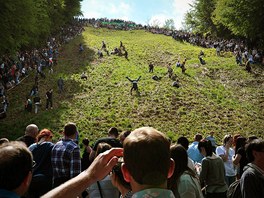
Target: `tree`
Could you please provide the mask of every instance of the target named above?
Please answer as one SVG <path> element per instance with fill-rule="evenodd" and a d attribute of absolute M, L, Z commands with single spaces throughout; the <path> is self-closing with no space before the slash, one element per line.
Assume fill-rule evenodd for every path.
<path fill-rule="evenodd" d="M 195 32 L 204 33 L 216 34 L 217 30 L 217 29 L 212 19 L 212 15 L 215 9 L 216 4 L 216 0 L 197 0 L 190 6 L 192 7 L 190 11 L 189 10 L 185 16 L 185 26 L 187 27 L 191 27 Z"/>
<path fill-rule="evenodd" d="M 163 27 L 163 28 L 171 30 L 175 29 L 174 20 L 172 19 L 167 19 L 166 21 L 165 19 L 165 23 Z"/>
<path fill-rule="evenodd" d="M 35 47 L 46 41 L 47 37 L 53 32 L 55 32 L 62 26 L 67 23 L 71 22 L 74 16 L 81 14 L 80 8 L 80 4 L 81 0 L 6 0 L 4 1 L 0 1 L 1 12 L 0 13 L 0 22 L 1 26 L 0 37 L 0 54 L 11 53 L 22 47 Z"/>
<path fill-rule="evenodd" d="M 33 0 L 6 0 L 0 2 L 1 11 L 0 16 L 1 31 L 0 32 L 0 54 L 12 52 L 14 51 L 23 45 L 28 44 L 30 40 L 30 35 L 35 32 L 34 25 L 34 4 Z"/>
<path fill-rule="evenodd" d="M 234 35 L 242 36 L 253 42 L 259 42 L 259 40 L 264 38 L 264 25 L 263 27 L 264 16 L 263 12 L 264 8 L 263 0 L 219 0 L 217 4 L 216 8 L 214 12 L 214 22 L 217 24 L 221 24 L 225 26 L 232 31 Z"/>

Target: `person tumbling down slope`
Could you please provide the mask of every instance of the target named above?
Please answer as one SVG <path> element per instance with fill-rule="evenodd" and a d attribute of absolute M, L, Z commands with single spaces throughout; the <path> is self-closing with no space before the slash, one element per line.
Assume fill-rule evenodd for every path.
<path fill-rule="evenodd" d="M 131 96 L 132 95 L 132 91 L 134 90 L 138 93 L 136 94 L 139 95 L 138 85 L 137 84 L 141 77 L 140 75 L 139 78 L 135 80 L 131 80 L 129 77 L 125 77 L 131 82 L 132 82 L 132 86 L 130 92 Z"/>

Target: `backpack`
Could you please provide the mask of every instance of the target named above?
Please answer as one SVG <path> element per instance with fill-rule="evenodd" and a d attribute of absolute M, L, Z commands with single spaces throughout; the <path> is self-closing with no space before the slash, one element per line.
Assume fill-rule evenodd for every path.
<path fill-rule="evenodd" d="M 237 180 L 230 185 L 227 191 L 227 198 L 241 198 L 242 196 L 240 184 L 240 180 L 241 179 Z"/>

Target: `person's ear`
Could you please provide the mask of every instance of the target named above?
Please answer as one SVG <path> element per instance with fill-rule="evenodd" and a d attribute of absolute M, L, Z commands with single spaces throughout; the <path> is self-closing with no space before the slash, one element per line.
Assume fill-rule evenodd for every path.
<path fill-rule="evenodd" d="M 173 175 L 175 167 L 175 163 L 173 159 L 171 157 L 170 160 L 170 165 L 168 173 L 168 177 L 166 178 L 169 178 Z"/>
<path fill-rule="evenodd" d="M 121 169 L 124 179 L 126 182 L 130 182 L 131 180 L 131 176 L 124 162 L 123 164 L 122 162 Z"/>
<path fill-rule="evenodd" d="M 27 175 L 24 179 L 22 183 L 26 190 L 28 187 L 29 187 L 32 179 L 32 173 L 30 170 Z"/>

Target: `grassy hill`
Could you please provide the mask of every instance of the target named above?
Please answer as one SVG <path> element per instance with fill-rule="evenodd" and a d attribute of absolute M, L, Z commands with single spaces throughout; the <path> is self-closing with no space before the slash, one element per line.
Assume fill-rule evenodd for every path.
<path fill-rule="evenodd" d="M 96 29 L 88 27 L 83 34 L 61 48 L 58 66 L 54 66 L 54 73 L 49 75 L 46 69 L 47 79 L 40 79 L 40 95 L 43 103 L 40 111 L 37 115 L 24 111 L 24 101 L 34 83 L 34 77 L 33 73 L 18 86 L 8 92 L 10 103 L 7 118 L 0 121 L 0 136 L 14 139 L 23 134 L 27 124 L 35 123 L 41 128 L 49 128 L 59 136 L 59 131 L 63 129 L 63 125 L 69 121 L 77 123 L 81 138 L 87 137 L 93 141 L 100 137 L 105 136 L 109 127 L 114 126 L 121 130 L 131 130 L 143 126 L 151 126 L 167 134 L 172 140 L 176 140 L 180 135 L 184 135 L 192 140 L 193 135 L 198 132 L 206 135 L 213 129 L 219 142 L 226 133 L 234 134 L 239 133 L 247 136 L 253 134 L 263 137 L 264 121 L 264 71 L 259 66 L 253 65 L 254 74 L 247 73 L 244 68 L 236 65 L 234 57 L 227 52 L 223 57 L 216 57 L 214 49 L 204 49 L 185 43 L 175 41 L 171 36 L 157 35 L 142 30 L 130 31 L 120 31 L 104 29 Z M 119 56 L 111 55 L 98 59 L 96 52 L 97 48 L 101 48 L 101 43 L 104 39 L 110 51 L 122 41 L 128 51 L 129 60 Z M 45 93 L 48 88 L 54 88 L 54 109 L 45 111 Z M 172 81 L 167 74 L 167 63 L 172 63 L 174 71 L 178 77 L 181 87 L 177 88 L 171 86 Z M 125 77 L 135 79 L 142 75 L 139 84 L 140 96 L 130 94 L 131 83 Z M 182 74 L 180 69 L 174 66 L 179 57 L 182 60 L 187 57 L 186 74 Z M 63 94 L 58 94 L 57 80 L 61 75 L 65 82 L 65 90 Z M 205 51 L 207 65 L 199 65 L 198 55 L 201 50 Z M 78 43 L 84 43 L 86 49 L 81 55 L 78 51 Z M 148 73 L 148 65 L 151 61 L 155 64 L 154 73 Z M 80 75 L 84 70 L 88 76 L 88 81 L 81 80 Z M 153 75 L 163 77 L 160 81 L 151 80 Z"/>

